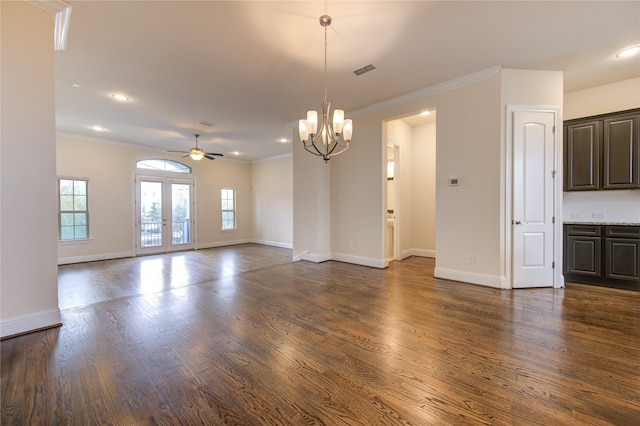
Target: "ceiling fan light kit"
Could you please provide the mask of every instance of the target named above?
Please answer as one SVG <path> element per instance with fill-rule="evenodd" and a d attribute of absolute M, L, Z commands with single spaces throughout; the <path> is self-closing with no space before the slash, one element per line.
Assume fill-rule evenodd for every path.
<path fill-rule="evenodd" d="M 211 160 L 215 160 L 216 156 L 222 157 L 224 155 L 220 153 L 210 153 L 204 151 L 198 147 L 198 140 L 199 134 L 194 134 L 196 141 L 195 147 L 194 147 L 189 151 L 169 151 L 167 152 L 181 153 L 188 154 L 182 158 L 189 157 L 195 161 L 199 161 L 205 158 Z"/>
<path fill-rule="evenodd" d="M 326 163 L 330 158 L 346 151 L 352 138 L 353 128 L 352 120 L 348 119 L 344 120 L 344 110 L 336 109 L 333 114 L 332 121 L 329 119 L 331 110 L 331 104 L 328 100 L 327 77 L 327 27 L 332 23 L 332 18 L 327 15 L 322 15 L 319 19 L 320 24 L 324 29 L 324 98 L 321 105 L 322 109 L 322 122 L 318 123 L 318 115 L 317 111 L 308 111 L 306 119 L 299 120 L 299 136 L 305 149 L 312 154 L 322 157 Z M 320 124 L 319 130 L 317 125 Z"/>

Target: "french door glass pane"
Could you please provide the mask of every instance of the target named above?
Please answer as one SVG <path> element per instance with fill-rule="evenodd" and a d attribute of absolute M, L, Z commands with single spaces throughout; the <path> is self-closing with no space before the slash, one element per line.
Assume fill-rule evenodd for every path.
<path fill-rule="evenodd" d="M 141 222 L 140 226 L 141 244 L 141 248 L 154 247 L 158 247 L 163 245 L 162 236 L 162 219 L 163 215 L 162 208 L 162 190 L 163 184 L 160 182 L 155 182 L 141 181 L 140 184 L 140 212 Z"/>
<path fill-rule="evenodd" d="M 190 233 L 190 226 L 191 222 L 190 217 L 190 184 L 174 184 L 171 185 L 172 191 L 172 244 L 176 245 L 183 244 L 187 244 L 191 242 Z"/>

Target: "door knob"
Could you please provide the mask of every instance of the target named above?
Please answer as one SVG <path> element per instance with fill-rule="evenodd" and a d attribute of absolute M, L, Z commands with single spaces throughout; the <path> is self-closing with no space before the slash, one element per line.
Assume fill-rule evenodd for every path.
<path fill-rule="evenodd" d="M 516 220 L 515 223 L 517 225 L 521 224 L 521 221 L 520 220 Z"/>

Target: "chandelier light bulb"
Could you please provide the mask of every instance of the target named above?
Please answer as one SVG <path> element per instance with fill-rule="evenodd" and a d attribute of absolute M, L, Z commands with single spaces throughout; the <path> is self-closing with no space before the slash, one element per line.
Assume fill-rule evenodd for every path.
<path fill-rule="evenodd" d="M 308 130 L 309 134 L 313 135 L 317 133 L 318 121 L 318 115 L 316 111 L 311 110 L 307 112 L 307 118 L 306 123 Z"/>
<path fill-rule="evenodd" d="M 343 127 L 344 123 L 344 111 L 339 109 L 334 110 L 333 119 L 333 129 L 336 134 L 336 135 L 340 135 L 342 132 Z"/>
<path fill-rule="evenodd" d="M 353 129 L 352 119 L 348 119 L 344 121 L 343 131 L 342 135 L 344 139 L 346 142 L 350 142 L 352 137 Z"/>
<path fill-rule="evenodd" d="M 302 119 L 300 120 L 299 121 L 299 132 L 300 140 L 304 142 L 306 142 L 308 138 L 309 134 L 308 128 L 307 125 L 307 120 Z"/>

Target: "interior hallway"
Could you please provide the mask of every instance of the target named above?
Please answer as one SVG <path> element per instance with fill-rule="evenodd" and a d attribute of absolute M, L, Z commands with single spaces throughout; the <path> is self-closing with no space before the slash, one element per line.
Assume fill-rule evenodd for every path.
<path fill-rule="evenodd" d="M 574 284 L 564 290 L 544 289 L 506 291 L 433 279 L 433 259 L 414 257 L 377 269 L 336 262 L 290 262 L 291 250 L 253 245 L 251 245 L 60 267 L 61 296 L 63 327 L 1 341 L 2 424 L 333 424 L 432 424 L 443 425 L 478 424 L 640 424 L 640 293 Z M 82 296 L 81 286 L 93 286 L 97 291 Z"/>

